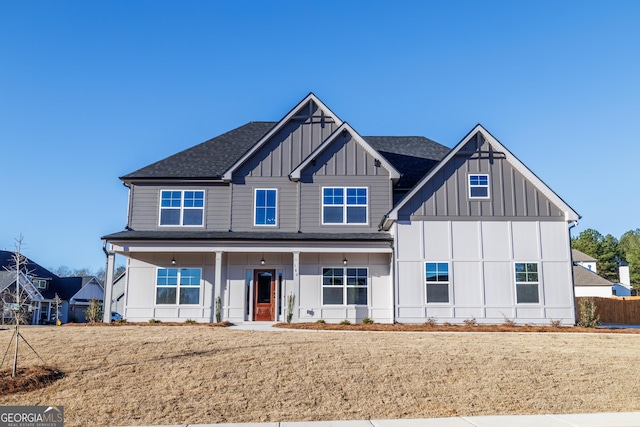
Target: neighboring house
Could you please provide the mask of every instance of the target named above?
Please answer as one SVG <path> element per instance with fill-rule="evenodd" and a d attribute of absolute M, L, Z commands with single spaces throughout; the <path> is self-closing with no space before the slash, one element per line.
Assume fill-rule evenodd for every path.
<path fill-rule="evenodd" d="M 79 291 L 82 286 L 82 279 L 77 277 L 61 278 L 27 258 L 25 268 L 26 274 L 21 274 L 20 287 L 25 290 L 30 317 L 29 324 L 50 324 L 56 322 L 56 306 L 60 314 L 60 322 L 65 323 L 71 319 L 70 314 L 70 301 L 74 294 Z M 13 252 L 7 251 L 0 251 L 0 292 L 9 297 L 15 293 L 16 274 L 6 270 L 12 268 L 13 262 Z M 10 312 L 3 309 L 3 322 L 12 321 Z M 56 305 L 56 295 L 62 300 Z"/>
<path fill-rule="evenodd" d="M 569 223 L 575 223 L 580 216 L 479 124 L 452 150 L 424 137 L 363 137 L 311 93 L 278 122 L 252 122 L 124 176 L 120 178 L 130 190 L 127 229 L 104 237 L 107 254 L 106 302 L 113 299 L 115 254 L 128 257 L 122 315 L 130 321 L 163 320 L 213 322 L 218 300 L 223 321 L 285 321 L 290 301 L 293 305 L 293 321 L 360 321 L 367 316 L 377 322 L 421 323 L 431 316 L 442 322 L 460 323 L 474 317 L 478 323 L 501 323 L 507 318 L 519 323 L 546 324 L 555 319 L 569 325 L 575 322 Z"/>
<path fill-rule="evenodd" d="M 72 296 L 70 300 L 71 307 L 70 311 L 72 320 L 73 319 L 80 322 L 85 322 L 87 321 L 85 313 L 90 304 L 93 299 L 103 302 L 104 289 L 97 278 L 92 276 L 82 276 L 81 278 L 82 288 Z"/>
<path fill-rule="evenodd" d="M 597 275 L 597 259 L 594 258 L 576 249 L 572 249 L 572 258 L 574 263 L 583 267 L 591 271 Z"/>
<path fill-rule="evenodd" d="M 613 294 L 613 290 L 614 284 L 598 275 L 591 270 L 580 265 L 573 265 L 574 279 L 574 288 L 576 297 L 586 297 L 590 296 L 595 297 L 611 297 Z"/>
<path fill-rule="evenodd" d="M 117 276 L 115 279 L 113 284 L 111 310 L 116 312 L 120 314 L 124 312 L 125 283 L 126 271 Z"/>

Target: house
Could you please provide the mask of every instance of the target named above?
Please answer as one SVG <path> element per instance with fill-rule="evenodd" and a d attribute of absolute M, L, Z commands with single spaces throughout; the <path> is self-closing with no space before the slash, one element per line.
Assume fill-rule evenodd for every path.
<path fill-rule="evenodd" d="M 597 259 L 594 258 L 576 249 L 572 249 L 572 257 L 574 265 L 578 265 L 589 270 L 595 274 L 597 274 Z"/>
<path fill-rule="evenodd" d="M 4 297 L 2 322 L 12 322 L 13 313 L 9 310 L 8 304 L 15 303 L 14 297 L 16 288 L 17 277 L 20 277 L 21 298 L 26 298 L 22 303 L 27 312 L 28 323 L 33 325 L 54 323 L 57 318 L 55 313 L 59 312 L 59 318 L 62 323 L 66 323 L 73 318 L 69 314 L 73 304 L 69 300 L 82 288 L 82 279 L 77 277 L 61 278 L 33 261 L 27 258 L 24 271 L 18 275 L 12 270 L 14 252 L 0 251 L 0 292 Z M 56 303 L 56 295 L 61 299 Z"/>
<path fill-rule="evenodd" d="M 313 94 L 309 94 L 278 122 L 251 122 L 119 178 L 129 190 L 128 221 L 125 230 L 104 236 L 107 258 L 106 302 L 112 300 L 114 258 L 117 253 L 128 258 L 122 315 L 131 321 L 161 320 L 213 322 L 217 316 L 232 322 L 285 320 L 291 304 L 293 321 L 361 322 L 366 316 L 379 323 L 422 322 L 431 317 L 440 322 L 460 323 L 474 317 L 478 323 L 501 323 L 507 318 L 519 323 L 548 324 L 552 319 L 568 325 L 575 322 L 569 224 L 576 224 L 580 216 L 479 124 L 452 149 L 421 136 L 362 136 Z"/>
<path fill-rule="evenodd" d="M 621 283 L 611 282 L 597 275 L 597 259 L 594 258 L 576 249 L 572 249 L 573 266 L 574 274 L 574 287 L 576 297 L 598 297 L 627 296 L 631 296 L 631 287 L 628 278 L 628 266 L 626 277 L 625 272 L 626 262 L 621 262 L 619 267 Z"/>
<path fill-rule="evenodd" d="M 85 313 L 90 305 L 92 300 L 103 301 L 104 289 L 102 285 L 96 277 L 92 276 L 81 276 L 81 288 L 70 298 L 70 310 L 71 318 L 79 322 L 85 322 L 87 321 Z"/>

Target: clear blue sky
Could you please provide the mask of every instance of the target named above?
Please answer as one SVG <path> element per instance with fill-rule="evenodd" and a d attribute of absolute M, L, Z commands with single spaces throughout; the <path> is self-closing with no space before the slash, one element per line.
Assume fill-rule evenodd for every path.
<path fill-rule="evenodd" d="M 0 153 L 3 190 L 0 205 L 0 249 L 14 249 L 15 238 L 24 235 L 24 253 L 45 267 L 103 268 L 102 235 L 122 230 L 126 222 L 127 194 L 118 177 L 252 120 L 278 120 L 311 91 L 363 135 L 424 135 L 452 148 L 476 123 L 480 122 L 583 217 L 574 235 L 590 227 L 618 238 L 626 231 L 640 227 L 638 179 L 640 145 L 637 134 L 640 109 L 640 1 L 321 1 L 20 1 L 0 0 Z"/>

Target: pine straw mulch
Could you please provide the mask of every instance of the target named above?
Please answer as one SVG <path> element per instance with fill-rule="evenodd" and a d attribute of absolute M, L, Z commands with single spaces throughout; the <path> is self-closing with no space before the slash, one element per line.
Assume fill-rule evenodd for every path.
<path fill-rule="evenodd" d="M 12 368 L 6 369 L 0 371 L 0 396 L 8 395 L 13 393 L 34 391 L 48 386 L 54 382 L 64 377 L 64 373 L 56 368 L 51 366 L 30 366 L 26 367 L 18 367 L 16 373 L 16 377 L 12 377 Z"/>
<path fill-rule="evenodd" d="M 273 327 L 288 329 L 321 330 L 358 331 L 403 332 L 514 332 L 563 333 L 567 332 L 572 333 L 611 333 L 640 334 L 640 329 L 626 328 L 609 328 L 605 327 L 589 328 L 574 326 L 561 326 L 557 327 L 549 326 L 521 325 L 510 325 L 506 324 L 494 325 L 480 325 L 482 324 L 468 325 L 438 324 L 432 325 L 427 323 L 423 324 L 403 324 L 399 323 L 391 324 L 357 324 L 345 325 L 330 323 L 277 323 Z"/>

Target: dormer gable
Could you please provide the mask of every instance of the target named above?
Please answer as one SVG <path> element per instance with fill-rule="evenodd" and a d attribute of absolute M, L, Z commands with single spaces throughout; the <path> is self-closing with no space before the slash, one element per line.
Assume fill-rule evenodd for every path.
<path fill-rule="evenodd" d="M 290 172 L 289 177 L 292 181 L 299 181 L 304 170 L 315 163 L 321 155 L 326 154 L 334 148 L 330 155 L 331 157 L 339 155 L 341 149 L 335 146 L 353 141 L 356 146 L 353 150 L 355 152 L 351 159 L 345 160 L 351 163 L 356 170 L 357 157 L 363 157 L 357 155 L 357 150 L 361 151 L 365 156 L 368 155 L 372 161 L 374 167 L 383 167 L 387 170 L 390 179 L 396 182 L 400 179 L 400 174 L 395 167 L 358 134 L 349 124 L 345 122 L 319 146 L 303 161 Z M 366 164 L 366 160 L 360 162 Z M 346 146 L 343 150 L 347 150 Z"/>

